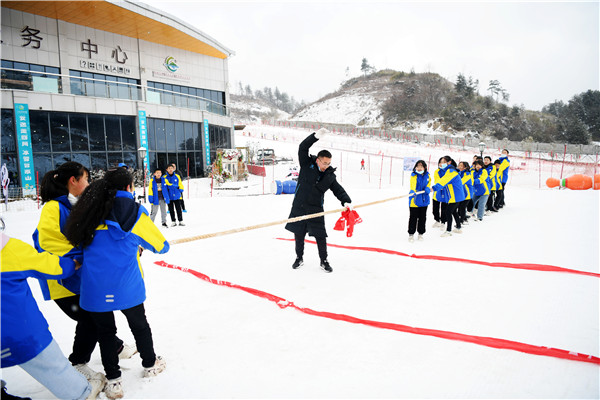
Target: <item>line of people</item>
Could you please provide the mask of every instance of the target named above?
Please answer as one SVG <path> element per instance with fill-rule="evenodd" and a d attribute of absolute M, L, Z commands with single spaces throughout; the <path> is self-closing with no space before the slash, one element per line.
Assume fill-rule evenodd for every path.
<path fill-rule="evenodd" d="M 167 228 L 167 205 L 171 217 L 172 227 L 177 226 L 176 217 L 179 222 L 179 226 L 186 226 L 183 222 L 183 213 L 186 212 L 183 196 L 184 188 L 180 173 L 176 169 L 176 165 L 172 163 L 168 165 L 166 170 L 167 174 L 163 175 L 161 168 L 156 168 L 150 181 L 148 191 L 148 199 L 151 205 L 151 212 L 150 217 L 153 223 L 160 207 L 161 221 L 163 227 Z"/>
<path fill-rule="evenodd" d="M 443 229 L 442 237 L 452 236 L 452 232 L 462 234 L 462 226 L 468 224 L 468 220 L 483 221 L 483 216 L 492 212 L 497 212 L 505 206 L 504 197 L 510 166 L 509 151 L 504 149 L 500 158 L 493 163 L 490 156 L 482 157 L 474 155 L 472 167 L 467 161 L 462 161 L 457 164 L 450 156 L 441 157 L 438 162 L 438 168 L 433 174 L 433 185 L 431 175 L 428 171 L 426 162 L 422 160 L 417 161 L 411 174 L 409 204 L 410 211 L 408 228 L 409 242 L 413 242 L 415 233 L 418 233 L 417 240 L 423 240 L 426 228 L 427 209 L 432 199 L 432 213 L 435 220 L 433 227 Z M 453 230 L 453 220 L 455 224 Z"/>
<path fill-rule="evenodd" d="M 142 363 L 144 377 L 156 376 L 166 368 L 166 360 L 155 354 L 151 330 L 145 314 L 144 304 L 146 293 L 140 258 L 143 248 L 161 254 L 169 251 L 169 244 L 150 218 L 146 209 L 134 200 L 134 180 L 126 168 L 120 167 L 111 169 L 101 178 L 88 185 L 89 173 L 87 168 L 76 162 L 66 162 L 44 176 L 41 186 L 41 195 L 44 205 L 38 225 L 33 235 L 34 248 L 22 242 L 2 234 L 1 280 L 2 320 L 2 346 L 1 367 L 20 366 L 59 398 L 72 399 L 94 398 L 102 390 L 109 399 L 121 398 L 124 394 L 118 359 L 129 358 L 139 352 Z M 77 322 L 71 356 L 67 359 L 53 339 L 45 319 L 38 307 L 26 281 L 28 277 L 38 278 L 45 300 L 54 300 L 66 315 Z M 117 336 L 114 311 L 121 311 L 125 316 L 135 340 L 135 345 L 124 344 Z M 105 374 L 94 371 L 87 365 L 97 342 L 100 347 L 100 354 Z"/>

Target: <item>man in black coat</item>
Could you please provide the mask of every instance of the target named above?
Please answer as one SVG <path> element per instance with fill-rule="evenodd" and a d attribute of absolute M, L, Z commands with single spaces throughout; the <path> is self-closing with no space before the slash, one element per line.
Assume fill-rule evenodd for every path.
<path fill-rule="evenodd" d="M 309 154 L 309 150 L 312 145 L 330 132 L 326 129 L 322 128 L 310 135 L 300 144 L 298 153 L 300 169 L 296 190 L 291 211 L 289 218 L 323 212 L 324 195 L 326 191 L 330 189 L 344 207 L 351 209 L 351 200 L 345 190 L 337 181 L 334 173 L 335 169 L 330 165 L 332 156 L 328 150 L 322 150 L 315 156 Z M 333 272 L 327 260 L 327 252 L 325 218 L 319 217 L 287 224 L 285 228 L 295 234 L 295 248 L 297 257 L 292 266 L 295 270 L 303 264 L 304 242 L 306 234 L 315 237 L 321 262 L 320 267 L 327 272 Z"/>

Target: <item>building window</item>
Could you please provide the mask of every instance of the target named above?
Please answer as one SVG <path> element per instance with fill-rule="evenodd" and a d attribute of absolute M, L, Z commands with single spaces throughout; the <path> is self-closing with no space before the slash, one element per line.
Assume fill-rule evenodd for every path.
<path fill-rule="evenodd" d="M 198 88 L 149 81 L 147 84 L 148 88 L 147 93 L 147 101 L 149 102 L 203 110 L 221 115 L 227 115 L 227 110 L 225 106 L 225 94 L 224 92 Z"/>
<path fill-rule="evenodd" d="M 95 73 L 86 72 L 74 70 L 70 70 L 71 94 L 89 96 L 115 98 L 133 100 L 140 100 L 140 81 L 135 79 L 128 78 Z"/>
<path fill-rule="evenodd" d="M 11 60 L 2 60 L 1 66 L 2 70 L 1 77 L 1 87 L 5 89 L 17 89 L 42 92 L 57 93 L 62 93 L 62 84 L 60 76 L 58 76 L 60 72 L 59 68 L 50 66 L 10 61 Z"/>

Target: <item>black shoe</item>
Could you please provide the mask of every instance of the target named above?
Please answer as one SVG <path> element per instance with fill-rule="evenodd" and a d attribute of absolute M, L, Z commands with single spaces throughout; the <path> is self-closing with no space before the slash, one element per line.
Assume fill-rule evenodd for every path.
<path fill-rule="evenodd" d="M 496 208 L 491 208 L 490 211 L 494 212 L 498 212 L 500 210 Z"/>
<path fill-rule="evenodd" d="M 293 269 L 297 269 L 301 266 L 303 265 L 303 259 L 301 258 L 296 258 L 296 259 L 292 266 Z"/>
<path fill-rule="evenodd" d="M 29 397 L 25 398 L 12 395 L 6 392 L 6 387 L 2 387 L 1 398 L 3 400 L 32 400 Z"/>
<path fill-rule="evenodd" d="M 326 272 L 331 273 L 333 271 L 327 260 L 321 260 L 321 264 L 320 265 L 322 269 Z"/>
<path fill-rule="evenodd" d="M 168 227 L 167 223 L 162 223 L 162 226 L 166 228 L 168 228 Z"/>

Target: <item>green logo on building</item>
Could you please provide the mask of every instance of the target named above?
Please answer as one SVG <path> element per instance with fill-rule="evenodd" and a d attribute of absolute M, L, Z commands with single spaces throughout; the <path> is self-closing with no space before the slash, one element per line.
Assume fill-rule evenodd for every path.
<path fill-rule="evenodd" d="M 165 59 L 165 61 L 164 65 L 167 69 L 167 70 L 173 73 L 176 72 L 179 67 L 177 64 L 175 58 L 170 56 Z"/>

